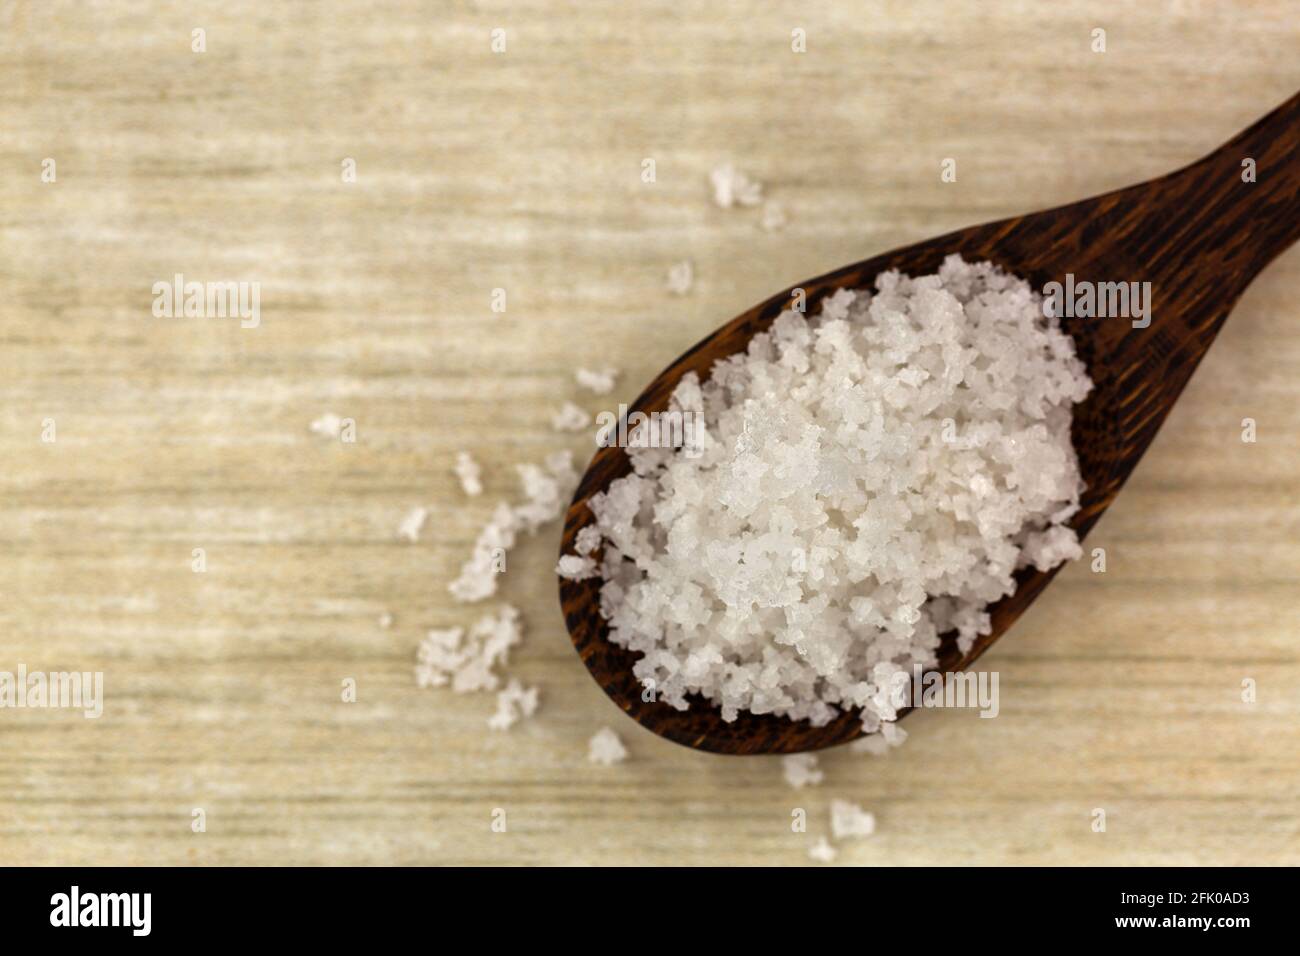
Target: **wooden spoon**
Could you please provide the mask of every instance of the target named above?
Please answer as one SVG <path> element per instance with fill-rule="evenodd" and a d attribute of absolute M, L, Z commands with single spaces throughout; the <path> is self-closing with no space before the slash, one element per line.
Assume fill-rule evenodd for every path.
<path fill-rule="evenodd" d="M 799 287 L 806 292 L 808 315 L 817 314 L 820 299 L 840 288 L 871 288 L 878 273 L 894 269 L 913 275 L 935 273 L 945 255 L 958 251 L 968 262 L 990 260 L 1039 289 L 1072 273 L 1076 282 L 1151 282 L 1150 325 L 1139 329 L 1123 317 L 1061 320 L 1096 386 L 1085 402 L 1075 408 L 1072 434 L 1086 488 L 1080 510 L 1069 523 L 1082 539 L 1112 502 L 1151 441 L 1244 289 L 1273 258 L 1300 238 L 1300 98 L 1298 94 L 1214 152 L 1178 172 L 1097 197 L 1027 215 L 971 227 L 866 259 L 780 292 L 732 320 L 685 353 L 649 384 L 630 410 L 648 413 L 664 410 L 682 375 L 694 370 L 705 381 L 716 361 L 745 349 L 752 336 L 768 329 Z M 624 712 L 654 732 L 688 747 L 725 754 L 781 754 L 808 751 L 843 743 L 862 735 L 857 712 L 846 712 L 825 726 L 747 713 L 725 723 L 716 707 L 695 695 L 687 712 L 647 699 L 631 670 L 639 655 L 610 643 L 599 609 L 600 578 L 559 581 L 562 607 L 575 648 L 597 682 Z M 940 645 L 939 671 L 966 669 L 1003 634 L 1056 575 L 1058 569 L 1020 572 L 1016 592 L 991 606 L 992 630 L 961 655 L 951 634 Z M 567 512 L 561 554 L 572 554 L 576 532 L 594 520 L 587 500 L 632 469 L 623 448 L 605 447 L 596 453 Z M 1252 159 L 1257 180 L 1245 175 Z"/>

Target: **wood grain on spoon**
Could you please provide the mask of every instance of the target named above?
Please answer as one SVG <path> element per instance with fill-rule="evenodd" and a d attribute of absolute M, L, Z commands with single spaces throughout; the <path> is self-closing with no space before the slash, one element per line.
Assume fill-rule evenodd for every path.
<path fill-rule="evenodd" d="M 1136 329 L 1127 318 L 1061 318 L 1096 387 L 1074 411 L 1072 435 L 1086 487 L 1079 511 L 1069 523 L 1082 540 L 1113 500 L 1144 453 L 1242 292 L 1266 265 L 1300 237 L 1300 93 L 1205 158 L 1170 175 L 1064 206 L 967 228 L 864 260 L 782 291 L 735 318 L 692 348 L 652 381 L 629 411 L 662 412 L 683 375 L 694 370 L 705 381 L 716 361 L 744 350 L 753 335 L 767 330 L 798 288 L 805 290 L 808 314 L 816 314 L 822 298 L 840 288 L 871 288 L 878 273 L 894 269 L 916 276 L 935 272 L 947 254 L 958 252 L 969 262 L 990 260 L 1039 289 L 1072 273 L 1076 282 L 1151 282 L 1150 326 Z M 630 716 L 654 732 L 686 746 L 724 754 L 780 754 L 814 750 L 846 742 L 862 734 L 856 712 L 846 712 L 825 726 L 744 712 L 733 722 L 724 722 L 717 707 L 695 695 L 687 712 L 644 697 L 631 668 L 640 655 L 612 644 L 599 609 L 600 578 L 559 581 L 563 611 L 575 648 L 599 685 Z M 961 655 L 951 634 L 945 637 L 939 652 L 939 670 L 954 671 L 968 667 L 1004 633 L 1056 575 L 1051 571 L 1022 570 L 1014 593 L 991 606 L 992 630 Z M 587 500 L 632 470 L 624 449 L 608 446 L 597 451 L 578 488 L 566 518 L 561 553 L 571 554 L 577 531 L 594 520 Z M 1254 161 L 1255 182 L 1242 177 L 1246 160 Z"/>

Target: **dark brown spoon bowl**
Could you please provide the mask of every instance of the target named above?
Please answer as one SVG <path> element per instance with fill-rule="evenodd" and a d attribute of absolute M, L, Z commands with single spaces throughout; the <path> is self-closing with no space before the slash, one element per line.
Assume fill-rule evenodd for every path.
<path fill-rule="evenodd" d="M 959 251 L 967 261 L 990 260 L 1039 288 L 1072 272 L 1078 282 L 1151 282 L 1150 326 L 1136 329 L 1127 318 L 1061 319 L 1096 386 L 1086 401 L 1075 408 L 1072 434 L 1086 488 L 1081 508 L 1070 523 L 1082 540 L 1109 506 L 1140 459 L 1244 289 L 1271 260 L 1300 237 L 1300 98 L 1299 94 L 1205 158 L 1177 172 L 1104 195 L 1028 215 L 971 227 L 872 257 L 782 291 L 737 317 L 689 350 L 650 383 L 629 411 L 662 412 L 683 374 L 694 370 L 705 381 L 716 361 L 745 349 L 752 336 L 768 329 L 798 287 L 806 291 L 808 315 L 815 315 L 822 298 L 840 288 L 870 288 L 879 272 L 895 269 L 914 275 L 935 272 L 946 254 Z M 606 623 L 599 612 L 600 578 L 559 581 L 562 607 L 575 648 L 599 685 L 624 712 L 654 732 L 688 747 L 724 754 L 786 754 L 840 745 L 862 734 L 856 712 L 845 712 L 826 726 L 746 713 L 728 723 L 711 703 L 694 696 L 686 712 L 644 698 L 631 668 L 640 655 L 609 643 Z M 961 655 L 951 634 L 940 645 L 939 671 L 965 670 L 1005 632 L 1057 574 L 1030 569 L 1018 574 L 1016 592 L 991 606 L 992 630 Z M 572 553 L 576 532 L 594 520 L 587 499 L 632 470 L 624 449 L 608 446 L 597 451 L 567 512 L 561 554 Z M 1243 181 L 1243 160 L 1254 159 L 1258 181 Z"/>

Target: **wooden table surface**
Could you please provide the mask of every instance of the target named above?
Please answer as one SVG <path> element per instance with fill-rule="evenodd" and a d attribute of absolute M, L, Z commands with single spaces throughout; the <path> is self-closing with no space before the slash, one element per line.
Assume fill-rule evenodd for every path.
<path fill-rule="evenodd" d="M 472 622 L 484 608 L 454 605 L 445 591 L 494 503 L 518 497 L 512 464 L 540 460 L 557 442 L 547 422 L 561 400 L 609 409 L 706 332 L 777 288 L 905 241 L 1137 182 L 1197 158 L 1300 88 L 1300 21 L 1292 4 L 1032 2 L 843 4 L 622 2 L 214 2 L 179 5 L 2 0 L 0 13 L 0 669 L 103 671 L 104 716 L 94 721 L 67 710 L 0 710 L 0 862 L 100 864 L 674 863 L 803 864 L 836 796 L 876 812 L 878 835 L 841 846 L 841 864 L 1297 864 L 1300 860 L 1300 250 L 1285 254 L 1253 285 L 1090 546 L 1107 549 L 1106 573 L 1074 564 L 982 663 L 1002 675 L 999 719 L 932 710 L 908 718 L 909 742 L 884 758 L 830 751 L 820 787 L 789 789 L 774 758 L 714 758 L 657 739 L 619 715 L 587 675 L 567 640 L 554 589 L 555 524 L 512 553 L 500 596 L 522 609 L 529 632 L 509 671 L 543 690 L 539 716 L 502 735 L 486 730 L 492 699 L 415 688 L 411 666 L 424 629 Z M 261 283 L 261 323 L 154 317 L 152 286 L 174 276 Z M 790 216 L 783 231 L 763 231 L 757 210 L 721 210 L 709 203 L 707 172 L 727 160 L 753 173 Z M 603 724 L 618 729 L 633 756 L 618 768 L 588 765 L 585 742 Z M 571 379 L 578 364 L 622 368 L 614 395 L 582 398 Z M 482 461 L 487 494 L 467 500 L 449 470 L 460 448 Z M 326 411 L 357 421 L 351 445 L 308 431 Z M 682 257 L 697 267 L 691 295 L 670 297 L 663 276 Z M 419 542 L 399 541 L 397 524 L 414 505 L 430 511 Z M 791 832 L 792 809 L 808 811 L 808 834 Z M 957 159 L 957 182 L 940 181 L 943 159 Z M 1257 421 L 1258 441 L 1242 442 L 1242 419 Z M 794 29 L 806 30 L 807 53 L 791 52 Z M 494 288 L 507 290 L 507 312 L 492 312 Z M 494 808 L 507 810 L 507 832 L 490 828 Z M 585 464 L 591 440 L 565 439 Z"/>

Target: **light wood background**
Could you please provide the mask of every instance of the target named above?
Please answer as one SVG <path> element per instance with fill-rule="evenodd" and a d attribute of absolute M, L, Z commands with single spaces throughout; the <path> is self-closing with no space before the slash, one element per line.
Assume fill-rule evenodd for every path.
<path fill-rule="evenodd" d="M 564 632 L 553 581 L 556 526 L 513 552 L 501 595 L 523 610 L 530 632 L 510 671 L 543 691 L 542 713 L 507 735 L 486 731 L 492 699 L 415 689 L 411 665 L 423 629 L 473 621 L 444 591 L 494 502 L 517 495 L 511 464 L 539 460 L 556 440 L 546 422 L 562 399 L 611 408 L 707 331 L 777 288 L 900 243 L 1136 182 L 1194 160 L 1300 88 L 1300 22 L 1291 3 L 792 2 L 327 2 L 0 2 L 0 670 L 103 670 L 107 700 L 99 721 L 60 711 L 0 711 L 0 863 L 266 863 L 804 863 L 835 796 L 856 800 L 878 815 L 878 836 L 841 848 L 845 864 L 1292 864 L 1300 862 L 1300 251 L 1280 258 L 1247 294 L 1137 473 L 1089 543 L 1108 550 L 1106 574 L 1073 565 L 983 663 L 1002 674 L 1002 716 L 923 712 L 905 722 L 913 739 L 886 758 L 827 753 L 823 786 L 792 792 L 775 760 L 699 755 L 653 737 L 619 715 L 580 666 Z M 153 318 L 151 285 L 180 272 L 192 279 L 260 281 L 263 324 Z M 727 159 L 754 173 L 790 214 L 783 232 L 763 232 L 757 210 L 719 211 L 708 202 L 707 171 Z M 611 770 L 586 764 L 586 739 L 603 724 L 618 729 L 633 756 Z M 571 370 L 609 362 L 626 374 L 608 400 L 580 397 Z M 484 463 L 487 495 L 466 501 L 449 470 L 458 448 Z M 356 418 L 359 441 L 347 446 L 307 431 L 323 412 Z M 698 268 L 693 295 L 669 297 L 663 275 L 682 256 Z M 431 512 L 418 544 L 397 540 L 398 521 L 415 504 Z M 808 810 L 809 834 L 791 833 L 793 808 Z M 943 158 L 957 158 L 958 182 L 939 182 Z M 507 314 L 488 308 L 494 287 L 508 290 Z M 1240 441 L 1244 417 L 1258 421 L 1258 443 Z M 790 52 L 793 28 L 807 30 L 807 53 Z M 656 159 L 657 183 L 640 182 L 642 159 Z M 507 809 L 508 832 L 490 832 L 495 807 Z M 1244 678 L 1258 682 L 1258 703 L 1240 701 Z M 1093 28 L 1107 30 L 1107 52 L 1090 51 Z M 191 52 L 191 30 L 206 29 L 206 53 Z M 489 51 L 495 27 L 506 29 L 506 53 Z M 202 547 L 209 570 L 191 572 L 191 549 Z M 1091 831 L 1093 808 L 1107 810 L 1107 832 Z M 357 681 L 359 701 L 341 702 L 345 678 Z M 56 160 L 57 182 L 41 182 L 43 159 Z M 207 812 L 206 833 L 190 831 L 194 808 Z M 346 157 L 357 160 L 357 183 L 341 181 Z"/>

